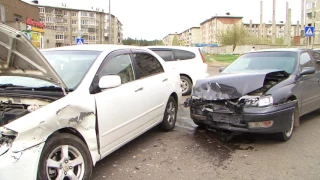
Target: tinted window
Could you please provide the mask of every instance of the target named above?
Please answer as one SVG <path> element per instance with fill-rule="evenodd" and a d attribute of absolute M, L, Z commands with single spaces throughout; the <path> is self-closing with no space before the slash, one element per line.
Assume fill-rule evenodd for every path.
<path fill-rule="evenodd" d="M 224 72 L 242 72 L 247 71 L 268 70 L 266 69 L 273 70 L 283 70 L 290 74 L 291 73 L 293 72 L 295 65 L 297 54 L 296 52 L 260 52 L 258 53 L 249 53 L 244 55 L 240 57 L 236 60 L 223 71 Z"/>
<path fill-rule="evenodd" d="M 121 79 L 122 84 L 132 81 L 136 78 L 134 78 L 134 73 L 131 59 L 129 54 L 124 54 L 116 56 L 108 61 L 107 62 L 104 66 L 100 72 L 100 77 L 104 76 L 105 75 L 119 75 Z"/>
<path fill-rule="evenodd" d="M 68 51 L 64 50 L 66 51 L 49 51 L 41 52 L 44 56 L 49 62 L 61 78 L 69 89 L 73 89 L 78 85 L 89 69 L 94 61 L 98 57 L 101 52 L 99 51 L 86 51 L 82 50 L 74 51 Z"/>
<path fill-rule="evenodd" d="M 192 59 L 196 57 L 197 56 L 193 53 L 188 51 L 182 50 L 173 50 L 174 54 L 176 60 L 183 60 Z"/>
<path fill-rule="evenodd" d="M 162 65 L 159 62 L 155 57 L 149 54 L 143 53 L 135 53 L 134 56 L 138 67 L 139 73 L 140 71 L 140 76 L 141 78 L 164 72 Z"/>
<path fill-rule="evenodd" d="M 168 61 L 172 61 L 176 60 L 174 58 L 173 52 L 170 50 L 155 50 L 154 52 L 160 56 L 163 60 Z"/>
<path fill-rule="evenodd" d="M 306 53 L 302 53 L 300 56 L 300 65 L 301 69 L 305 67 L 314 67 L 312 61 L 312 60 L 309 54 L 305 52 Z"/>

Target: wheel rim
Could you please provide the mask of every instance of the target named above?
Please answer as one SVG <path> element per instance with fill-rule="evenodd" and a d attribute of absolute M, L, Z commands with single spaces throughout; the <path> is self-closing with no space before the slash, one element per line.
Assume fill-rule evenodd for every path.
<path fill-rule="evenodd" d="M 187 81 L 183 79 L 181 79 L 180 83 L 182 91 L 182 93 L 188 92 L 186 91 L 189 89 L 189 85 Z"/>
<path fill-rule="evenodd" d="M 69 179 L 75 180 L 73 179 L 83 179 L 85 167 L 84 160 L 81 154 L 75 147 L 68 145 L 61 145 L 53 150 L 50 154 L 46 162 L 46 172 L 48 179 L 54 179 L 58 180 Z"/>
<path fill-rule="evenodd" d="M 167 120 L 170 125 L 172 125 L 174 123 L 175 119 L 176 109 L 173 103 L 174 102 L 169 102 L 169 103 L 166 110 L 167 114 Z"/>
<path fill-rule="evenodd" d="M 290 130 L 285 132 L 285 134 L 288 138 L 289 137 L 292 135 L 294 125 L 294 121 L 295 117 L 294 116 L 294 112 L 291 119 L 291 125 Z"/>

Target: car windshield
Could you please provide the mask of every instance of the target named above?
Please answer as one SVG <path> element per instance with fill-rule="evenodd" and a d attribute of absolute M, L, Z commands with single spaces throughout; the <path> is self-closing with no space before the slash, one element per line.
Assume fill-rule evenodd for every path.
<path fill-rule="evenodd" d="M 270 69 L 275 70 L 283 70 L 290 74 L 292 73 L 294 69 L 297 56 L 296 52 L 281 51 L 283 52 L 278 51 L 280 52 L 259 52 L 249 53 L 244 55 L 240 57 L 231 64 L 225 69 L 224 68 L 223 73 L 232 73 L 249 71 L 266 70 Z"/>
<path fill-rule="evenodd" d="M 68 89 L 72 90 L 76 88 L 83 78 L 95 60 L 101 52 L 99 51 L 78 50 L 78 51 L 72 50 L 64 51 L 49 51 L 41 52 L 48 61 L 64 82 L 68 88 Z M 49 82 L 42 80 L 33 78 L 16 76 L 0 76 L 0 85 L 9 84 L 15 86 L 35 87 L 53 86 L 57 86 Z"/>

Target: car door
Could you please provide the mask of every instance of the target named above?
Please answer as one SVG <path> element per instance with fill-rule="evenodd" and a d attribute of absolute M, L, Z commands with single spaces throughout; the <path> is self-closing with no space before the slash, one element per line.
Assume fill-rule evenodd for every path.
<path fill-rule="evenodd" d="M 319 86 L 318 82 L 318 78 L 319 72 L 316 73 L 307 75 L 305 75 L 301 76 L 299 80 L 299 85 L 301 88 L 301 109 L 300 107 L 301 114 L 305 114 L 315 109 L 319 100 L 319 90 L 318 86 Z M 299 63 L 299 65 L 300 73 L 304 67 L 314 67 L 314 63 L 311 57 L 308 52 L 304 52 L 300 54 Z"/>
<path fill-rule="evenodd" d="M 161 120 L 163 116 L 165 107 L 167 102 L 170 95 L 170 88 L 168 76 L 161 64 L 157 58 L 151 54 L 145 51 L 137 50 L 133 50 L 133 54 L 134 60 L 136 64 L 138 73 L 137 74 L 139 78 L 140 84 L 144 86 L 142 86 L 141 93 L 143 93 L 144 97 L 143 105 L 149 108 L 148 112 L 145 114 L 144 119 L 147 121 L 157 122 Z"/>
<path fill-rule="evenodd" d="M 105 75 L 119 75 L 123 84 L 115 88 L 107 89 L 101 89 L 97 88 L 97 85 L 93 88 L 98 90 L 93 90 L 97 108 L 97 113 L 100 151 L 103 157 L 107 155 L 133 138 L 143 130 L 146 123 L 141 117 L 149 110 L 144 106 L 146 99 L 140 90 L 141 84 L 136 77 L 136 72 L 131 57 L 130 50 L 120 50 L 112 53 L 108 55 L 101 65 L 94 80 L 93 84 L 97 84 L 98 84 L 100 78 Z"/>

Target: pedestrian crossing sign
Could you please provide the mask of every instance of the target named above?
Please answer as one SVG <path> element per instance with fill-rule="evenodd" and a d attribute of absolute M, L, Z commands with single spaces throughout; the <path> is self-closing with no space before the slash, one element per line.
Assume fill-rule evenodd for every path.
<path fill-rule="evenodd" d="M 306 26 L 305 29 L 305 36 L 314 36 L 314 27 L 312 26 Z"/>
<path fill-rule="evenodd" d="M 76 45 L 84 45 L 84 38 L 77 38 L 76 41 Z"/>

